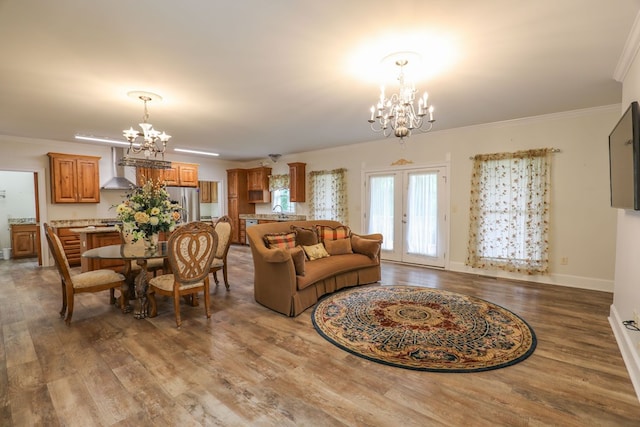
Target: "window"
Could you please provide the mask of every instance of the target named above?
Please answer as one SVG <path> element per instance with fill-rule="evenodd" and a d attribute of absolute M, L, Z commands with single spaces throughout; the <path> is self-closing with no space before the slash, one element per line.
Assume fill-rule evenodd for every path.
<path fill-rule="evenodd" d="M 550 181 L 550 158 L 551 148 L 510 153 L 475 155 L 471 186 L 470 230 L 467 265 L 477 268 L 496 268 L 508 271 L 530 274 L 548 272 L 548 228 Z"/>
<path fill-rule="evenodd" d="M 338 169 L 330 171 L 312 171 L 309 175 L 310 198 L 309 207 L 309 214 L 311 219 L 325 219 L 334 220 L 346 224 L 348 220 L 348 214 L 346 184 L 346 169 Z"/>
<path fill-rule="evenodd" d="M 290 202 L 289 189 L 287 188 L 280 188 L 272 191 L 272 210 L 276 212 L 280 212 L 291 214 L 295 214 L 295 202 Z"/>

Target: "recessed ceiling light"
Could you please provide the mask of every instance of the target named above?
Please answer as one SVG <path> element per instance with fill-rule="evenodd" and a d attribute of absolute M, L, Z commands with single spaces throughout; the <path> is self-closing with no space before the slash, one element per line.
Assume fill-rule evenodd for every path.
<path fill-rule="evenodd" d="M 217 153 L 208 152 L 193 150 L 177 148 L 174 148 L 174 151 L 178 152 L 182 152 L 187 153 L 204 155 L 213 156 L 219 156 L 219 154 Z"/>

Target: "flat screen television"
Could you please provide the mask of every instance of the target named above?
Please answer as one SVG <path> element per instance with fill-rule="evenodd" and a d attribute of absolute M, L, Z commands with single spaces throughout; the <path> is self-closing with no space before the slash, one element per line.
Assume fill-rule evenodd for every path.
<path fill-rule="evenodd" d="M 610 181 L 611 197 L 611 206 L 615 208 L 634 210 L 640 210 L 640 127 L 638 102 L 634 101 L 630 105 L 612 131 L 609 136 Z"/>

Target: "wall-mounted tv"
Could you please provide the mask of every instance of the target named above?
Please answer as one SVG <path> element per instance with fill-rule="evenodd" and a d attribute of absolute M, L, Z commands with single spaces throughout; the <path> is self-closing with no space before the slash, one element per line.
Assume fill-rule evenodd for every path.
<path fill-rule="evenodd" d="M 611 195 L 611 206 L 615 208 L 640 210 L 640 133 L 639 110 L 638 102 L 634 101 L 630 105 L 612 131 L 609 136 L 610 181 Z"/>

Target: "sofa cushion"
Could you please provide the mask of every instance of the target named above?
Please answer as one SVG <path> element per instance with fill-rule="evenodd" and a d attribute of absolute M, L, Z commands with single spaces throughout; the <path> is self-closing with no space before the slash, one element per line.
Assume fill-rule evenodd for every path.
<path fill-rule="evenodd" d="M 291 255 L 294 265 L 296 275 L 303 276 L 305 275 L 305 264 L 306 256 L 304 251 L 301 246 L 297 246 L 290 250 Z"/>
<path fill-rule="evenodd" d="M 351 240 L 347 238 L 342 239 L 332 240 L 325 240 L 324 245 L 329 255 L 339 255 L 353 253 L 351 245 Z"/>
<path fill-rule="evenodd" d="M 324 225 L 316 225 L 316 229 L 320 243 L 326 240 L 330 240 L 345 239 L 350 237 L 351 232 L 349 227 L 343 225 L 335 227 Z"/>
<path fill-rule="evenodd" d="M 292 231 L 294 231 L 296 235 L 296 244 L 302 246 L 311 246 L 319 243 L 317 233 L 315 229 L 296 226 L 291 226 Z"/>
<path fill-rule="evenodd" d="M 305 264 L 305 276 L 296 276 L 298 290 L 304 289 L 324 279 L 343 273 L 367 267 L 373 267 L 379 264 L 365 255 L 352 253 L 353 254 L 338 255 L 320 259 Z"/>
<path fill-rule="evenodd" d="M 286 232 L 284 233 L 277 233 L 265 234 L 263 237 L 265 244 L 267 248 L 275 248 L 290 249 L 295 248 L 296 244 L 295 240 L 296 236 L 294 232 Z"/>
<path fill-rule="evenodd" d="M 322 243 L 317 243 L 319 244 L 308 246 L 302 246 L 306 255 L 310 261 L 318 260 L 319 259 L 329 257 L 329 255 L 326 250 Z"/>
<path fill-rule="evenodd" d="M 378 258 L 380 245 L 381 241 L 372 239 L 363 238 L 355 234 L 353 234 L 350 239 L 351 243 L 352 249 L 355 253 L 359 253 L 367 256 L 373 260 L 377 260 Z"/>

